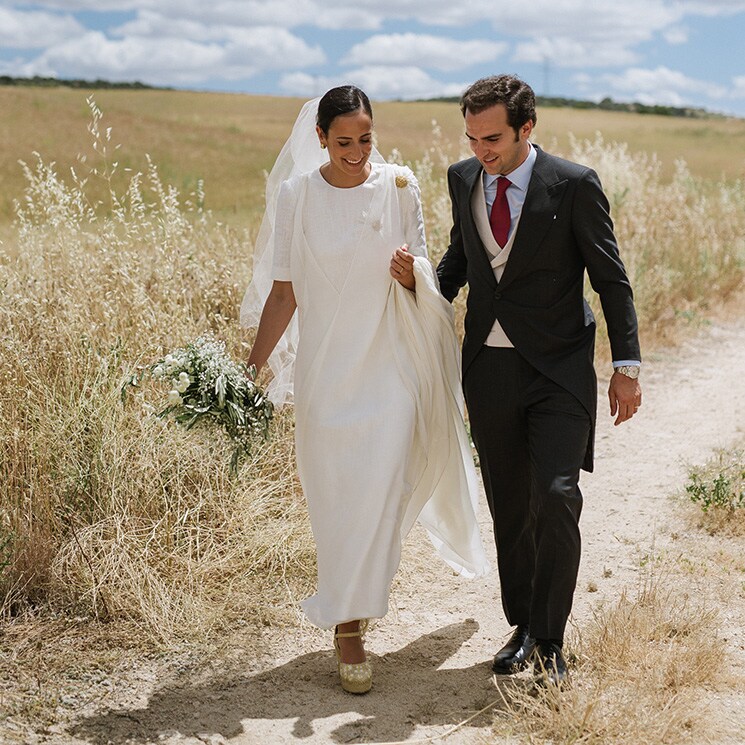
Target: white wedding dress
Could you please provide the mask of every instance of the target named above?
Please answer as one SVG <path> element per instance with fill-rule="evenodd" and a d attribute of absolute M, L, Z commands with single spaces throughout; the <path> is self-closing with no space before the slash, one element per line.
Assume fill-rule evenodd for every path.
<path fill-rule="evenodd" d="M 441 297 L 426 250 L 418 187 L 409 168 L 373 162 L 370 177 L 357 187 L 343 189 L 329 185 L 317 170 L 296 176 L 282 185 L 277 203 L 274 231 L 274 280 L 292 281 L 298 307 L 299 336 L 294 387 L 297 463 L 318 551 L 318 592 L 301 604 L 310 621 L 323 629 L 358 618 L 374 618 L 386 615 L 391 582 L 400 562 L 401 542 L 419 516 L 443 559 L 464 576 L 482 575 L 488 568 L 476 523 L 477 481 L 462 416 L 458 351 L 449 304 Z M 405 242 L 415 257 L 416 295 L 401 287 L 389 274 L 390 255 Z"/>

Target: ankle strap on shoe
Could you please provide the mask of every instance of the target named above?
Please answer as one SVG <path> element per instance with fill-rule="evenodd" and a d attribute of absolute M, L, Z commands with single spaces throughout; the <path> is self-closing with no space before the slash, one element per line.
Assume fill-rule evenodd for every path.
<path fill-rule="evenodd" d="M 353 632 L 338 632 L 338 625 L 335 630 L 334 638 L 341 638 L 362 637 L 366 632 L 369 624 L 368 619 L 361 619 L 359 622 L 358 630 Z"/>
<path fill-rule="evenodd" d="M 361 637 L 363 634 L 363 632 L 359 630 L 355 632 L 346 632 L 342 633 L 336 632 L 335 634 L 335 638 L 340 638 Z"/>

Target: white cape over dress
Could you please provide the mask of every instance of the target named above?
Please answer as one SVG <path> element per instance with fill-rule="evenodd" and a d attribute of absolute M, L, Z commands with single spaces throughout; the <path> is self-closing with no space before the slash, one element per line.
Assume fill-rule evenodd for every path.
<path fill-rule="evenodd" d="M 310 621 L 324 629 L 353 619 L 383 617 L 387 611 L 390 587 L 400 560 L 401 543 L 417 519 L 425 527 L 440 556 L 456 571 L 471 578 L 489 570 L 476 519 L 478 488 L 470 444 L 463 422 L 459 348 L 454 331 L 452 308 L 440 294 L 435 273 L 427 257 L 415 257 L 416 293 L 409 292 L 389 276 L 388 265 L 394 249 L 406 241 L 400 212 L 406 208 L 402 184 L 411 184 L 414 175 L 407 168 L 375 163 L 371 179 L 375 185 L 361 226 L 340 224 L 333 214 L 321 214 L 307 206 L 309 189 L 334 189 L 317 174 L 305 174 L 294 181 L 295 205 L 284 205 L 294 212 L 289 271 L 298 306 L 300 336 L 295 371 L 296 450 L 299 475 L 307 501 L 318 557 L 318 590 L 301 604 Z M 324 245 L 310 245 L 308 221 L 324 220 L 350 237 L 342 258 Z M 338 189 L 324 196 L 332 203 L 348 198 Z"/>

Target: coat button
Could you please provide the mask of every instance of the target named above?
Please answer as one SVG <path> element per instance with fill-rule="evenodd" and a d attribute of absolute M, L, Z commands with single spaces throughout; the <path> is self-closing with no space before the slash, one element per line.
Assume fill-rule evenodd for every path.
<path fill-rule="evenodd" d="M 502 292 L 495 292 L 494 297 L 495 300 L 500 300 L 502 296 L 501 293 Z"/>

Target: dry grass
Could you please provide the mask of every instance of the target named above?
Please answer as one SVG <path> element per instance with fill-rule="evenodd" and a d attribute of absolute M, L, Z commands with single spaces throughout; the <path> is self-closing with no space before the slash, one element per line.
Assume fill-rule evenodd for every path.
<path fill-rule="evenodd" d="M 293 467 L 293 422 L 287 412 L 277 419 L 272 443 L 259 446 L 237 479 L 228 477 L 229 445 L 203 431 L 187 433 L 152 416 L 164 395 L 151 384 L 121 400 L 121 388 L 136 367 L 208 329 L 225 339 L 236 357 L 245 353 L 236 313 L 247 277 L 249 236 L 223 228 L 164 184 L 153 165 L 143 177 L 131 176 L 125 192 L 111 192 L 107 218 L 98 217 L 89 202 L 87 185 L 64 183 L 50 166 L 40 161 L 27 175 L 29 182 L 14 241 L 0 248 L 0 422 L 0 615 L 8 616 L 39 606 L 102 619 L 134 618 L 152 638 L 164 641 L 213 633 L 238 618 L 272 622 L 288 604 L 287 587 L 303 592 L 314 571 L 314 557 L 302 498 Z M 97 164 L 106 188 L 114 165 Z M 96 147 L 100 156 L 109 145 L 101 127 Z"/>
<path fill-rule="evenodd" d="M 716 734 L 704 692 L 719 688 L 724 667 L 721 641 L 713 630 L 717 628 L 718 615 L 701 597 L 682 591 L 674 576 L 649 576 L 633 597 L 624 592 L 612 607 L 600 608 L 582 633 L 571 636 L 567 648 L 578 657 L 572 671 L 572 686 L 560 693 L 554 688 L 536 690 L 519 682 L 499 684 L 504 706 L 496 727 L 495 733 L 517 735 L 523 743 L 623 745 L 700 743 L 705 738 Z"/>

